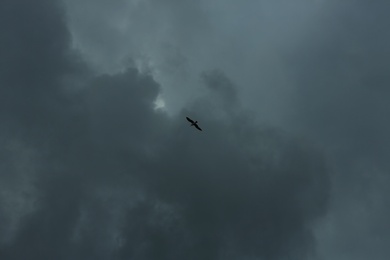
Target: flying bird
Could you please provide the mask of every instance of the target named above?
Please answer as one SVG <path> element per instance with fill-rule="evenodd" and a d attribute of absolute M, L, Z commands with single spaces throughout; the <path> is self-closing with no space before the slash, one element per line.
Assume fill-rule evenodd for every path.
<path fill-rule="evenodd" d="M 195 121 L 195 122 L 191 119 L 188 117 L 185 118 L 191 123 L 191 126 L 195 126 L 198 130 L 202 131 L 202 129 L 197 125 L 198 121 Z"/>

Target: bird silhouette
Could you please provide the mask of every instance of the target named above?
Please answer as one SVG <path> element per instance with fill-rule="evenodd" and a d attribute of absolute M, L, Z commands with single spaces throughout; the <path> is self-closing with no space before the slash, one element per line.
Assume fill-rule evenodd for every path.
<path fill-rule="evenodd" d="M 188 117 L 185 118 L 191 123 L 191 126 L 195 126 L 198 130 L 202 131 L 202 129 L 197 125 L 198 121 L 194 121 Z"/>

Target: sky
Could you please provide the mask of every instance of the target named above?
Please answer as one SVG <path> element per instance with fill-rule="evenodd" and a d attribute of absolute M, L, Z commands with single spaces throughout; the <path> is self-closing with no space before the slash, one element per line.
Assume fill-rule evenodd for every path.
<path fill-rule="evenodd" d="M 5 260 L 38 259 L 107 259 L 162 260 L 166 259 L 243 260 L 384 260 L 389 258 L 390 176 L 389 154 L 390 68 L 388 1 L 282 0 L 271 1 L 257 0 L 234 1 L 230 0 L 1 0 L 0 5 L 0 227 L 0 258 Z M 199 121 L 202 133 L 189 126 L 186 116 Z"/>

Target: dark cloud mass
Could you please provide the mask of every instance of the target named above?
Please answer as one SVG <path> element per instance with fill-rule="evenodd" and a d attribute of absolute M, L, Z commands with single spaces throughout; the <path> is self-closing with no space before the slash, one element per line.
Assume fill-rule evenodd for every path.
<path fill-rule="evenodd" d="M 277 93 L 290 102 L 285 121 L 284 128 L 257 123 L 265 106 L 251 107 L 241 95 L 244 83 L 259 83 L 254 66 L 247 70 L 245 66 L 258 63 L 240 63 L 243 68 L 232 73 L 232 66 L 215 66 L 240 56 L 238 50 L 230 56 L 204 66 L 200 60 L 207 56 L 204 45 L 195 50 L 202 36 L 215 43 L 216 38 L 210 39 L 210 32 L 218 27 L 212 21 L 219 2 L 203 5 L 198 1 L 143 1 L 135 3 L 140 13 L 132 11 L 144 29 L 133 33 L 148 43 L 148 32 L 156 32 L 160 20 L 169 21 L 161 25 L 173 38 L 164 45 L 172 51 L 167 54 L 159 48 L 150 51 L 161 53 L 159 69 L 146 72 L 132 65 L 105 73 L 103 68 L 122 52 L 115 27 L 125 9 L 132 5 L 125 1 L 99 1 L 59 2 L 51 0 L 21 1 L 3 0 L 0 4 L 0 120 L 0 259 L 36 259 L 259 259 L 276 260 L 293 259 L 386 259 L 386 241 L 390 234 L 381 227 L 389 213 L 384 207 L 388 201 L 388 165 L 384 155 L 389 152 L 388 125 L 386 120 L 388 79 L 383 68 L 389 60 L 384 44 L 376 46 L 381 39 L 388 41 L 383 23 L 382 3 L 366 6 L 365 12 L 358 1 L 353 5 L 354 14 L 343 18 L 349 7 L 328 2 L 328 8 L 337 19 L 323 28 L 300 34 L 301 45 L 285 49 L 280 45 L 285 73 L 290 75 L 294 94 L 288 100 L 280 84 L 267 105 L 272 103 Z M 192 94 L 200 90 L 195 97 L 174 104 L 186 103 L 173 114 L 155 108 L 155 101 L 164 91 L 165 75 L 181 69 L 197 76 L 197 81 L 189 80 Z M 185 116 L 197 119 L 204 131 L 198 132 L 188 125 Z M 136 60 L 140 55 L 136 48 L 142 41 L 133 40 L 129 58 Z M 74 48 L 76 39 L 89 46 L 89 54 Z M 360 24 L 361 32 L 353 31 L 364 12 L 367 23 Z M 159 10 L 149 20 L 139 14 L 148 14 L 152 10 Z M 263 6 L 264 10 L 280 10 L 280 2 L 278 7 Z M 247 4 L 237 10 L 243 18 Z M 236 38 L 232 37 L 232 45 L 241 48 Z M 363 244 L 359 231 L 369 237 Z M 80 20 L 80 13 L 85 12 L 85 21 Z M 373 258 L 367 250 L 377 250 Z M 325 11 L 321 19 L 330 20 Z M 286 105 L 275 104 L 276 111 Z M 306 138 L 293 137 L 291 131 Z M 92 63 L 86 56 L 95 54 Z M 275 76 L 270 68 L 271 75 L 263 84 Z M 180 98 L 180 93 L 166 99 Z M 350 250 L 353 246 L 361 247 L 358 251 Z M 71 30 L 76 23 L 80 30 Z M 178 82 L 185 82 L 186 73 Z M 102 20 L 94 20 L 97 14 Z M 80 40 L 80 31 L 85 33 Z"/>
<path fill-rule="evenodd" d="M 325 259 L 388 259 L 389 251 L 384 245 L 390 241 L 390 232 L 382 232 L 388 225 L 379 219 L 388 218 L 390 213 L 382 203 L 389 203 L 389 191 L 382 186 L 390 184 L 388 156 L 390 146 L 388 112 L 390 108 L 388 100 L 389 96 L 389 73 L 390 57 L 388 47 L 390 35 L 387 29 L 388 17 L 383 11 L 390 5 L 383 1 L 374 1 L 369 3 L 362 1 L 351 1 L 342 3 L 331 3 L 332 12 L 323 18 L 328 22 L 307 33 L 301 46 L 286 58 L 291 65 L 299 63 L 299 66 L 288 66 L 294 83 L 298 85 L 295 97 L 296 102 L 291 112 L 290 124 L 298 127 L 300 133 L 304 133 L 321 143 L 328 151 L 328 162 L 332 162 L 334 170 L 332 200 L 332 205 L 323 229 L 327 242 L 321 241 L 324 245 L 322 254 Z"/>
<path fill-rule="evenodd" d="M 52 1 L 9 2 L 2 9 L 3 29 L 1 85 L 2 109 L 2 165 L 5 165 L 1 176 L 5 191 L 2 196 L 3 230 L 8 230 L 2 238 L 1 251 L 2 259 L 232 259 L 239 257 L 252 256 L 280 259 L 286 255 L 305 257 L 312 248 L 313 239 L 309 223 L 321 216 L 326 208 L 327 192 L 327 173 L 322 159 L 310 153 L 310 149 L 272 132 L 263 130 L 239 115 L 221 120 L 204 108 L 188 107 L 186 113 L 201 118 L 207 134 L 200 135 L 185 124 L 184 113 L 172 119 L 163 112 L 154 110 L 154 101 L 159 93 L 159 86 L 150 75 L 140 74 L 134 67 L 113 75 L 92 76 L 70 48 L 70 37 L 63 20 L 62 8 Z M 228 105 L 237 109 L 235 87 L 222 72 L 213 71 L 204 74 L 205 85 L 222 98 L 215 108 L 206 97 L 197 103 L 215 109 L 226 110 Z M 24 168 L 19 167 L 24 151 L 30 149 L 34 155 Z M 75 90 L 68 82 L 79 82 L 85 86 Z M 28 207 L 32 209 L 12 212 L 13 207 Z M 21 143 L 15 149 L 6 149 L 13 142 Z M 26 194 L 18 194 L 17 189 L 32 190 Z M 13 218 L 17 219 L 13 229 L 9 227 Z M 13 202 L 11 196 L 20 196 L 19 201 Z M 233 122 L 241 119 L 241 125 Z"/>

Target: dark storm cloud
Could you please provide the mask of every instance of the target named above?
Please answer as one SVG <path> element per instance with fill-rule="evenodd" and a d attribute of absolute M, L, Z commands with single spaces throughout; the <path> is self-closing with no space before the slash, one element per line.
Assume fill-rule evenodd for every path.
<path fill-rule="evenodd" d="M 383 205 L 389 201 L 389 191 L 383 185 L 388 186 L 390 179 L 388 157 L 390 145 L 389 131 L 390 127 L 388 118 L 390 90 L 389 85 L 390 52 L 388 47 L 390 43 L 390 34 L 388 29 L 389 17 L 384 11 L 389 8 L 389 3 L 384 1 L 350 1 L 341 3 L 329 2 L 332 9 L 331 15 L 323 15 L 324 25 L 315 28 L 307 33 L 300 47 L 296 48 L 291 56 L 286 56 L 290 63 L 289 70 L 293 76 L 293 84 L 297 86 L 296 101 L 291 113 L 291 125 L 299 126 L 299 131 L 322 143 L 328 151 L 328 159 L 333 162 L 335 171 L 333 199 L 327 227 L 322 230 L 326 234 L 322 253 L 323 257 L 333 259 L 342 254 L 347 259 L 388 259 L 389 251 L 385 245 L 390 241 L 390 233 L 383 230 L 387 225 L 386 219 L 390 216 L 390 211 Z"/>
<path fill-rule="evenodd" d="M 225 103 L 224 107 L 227 111 L 229 106 L 235 108 L 237 104 L 238 99 L 235 87 L 233 83 L 220 71 L 214 70 L 215 71 L 206 72 L 202 75 L 205 83 L 207 87 L 213 91 L 217 95 L 214 95 L 214 99 L 222 99 Z"/>
<path fill-rule="evenodd" d="M 150 75 L 139 73 L 134 67 L 113 75 L 93 76 L 70 48 L 70 39 L 64 22 L 62 8 L 53 1 L 3 1 L 1 5 L 2 17 L 1 53 L 5 55 L 1 62 L 1 116 L 3 123 L 1 134 L 3 143 L 21 142 L 12 152 L 2 147 L 1 165 L 8 165 L 1 173 L 1 180 L 13 185 L 7 189 L 14 190 L 20 188 L 19 182 L 26 180 L 33 190 L 28 196 L 33 197 L 32 209 L 18 216 L 20 220 L 9 238 L 2 238 L 0 253 L 2 259 L 232 259 L 248 257 L 271 259 L 304 259 L 314 252 L 315 244 L 311 224 L 326 213 L 329 187 L 328 173 L 321 155 L 312 147 L 272 128 L 259 127 L 242 112 L 219 117 L 214 109 L 226 110 L 229 106 L 238 110 L 236 87 L 223 72 L 213 71 L 203 74 L 204 84 L 220 98 L 221 106 L 215 108 L 213 98 L 203 97 L 182 111 L 179 116 L 171 118 L 161 111 L 154 110 L 154 102 L 161 89 Z M 32 161 L 25 164 L 34 170 L 34 174 L 10 162 L 11 158 L 20 157 L 27 148 L 33 151 Z M 195 115 L 205 129 L 201 134 L 186 125 L 185 115 Z M 9 219 L 12 215 L 12 206 L 1 206 L 1 215 Z M 13 199 L 2 193 L 1 200 L 8 203 Z M 68 82 L 77 82 L 83 86 L 78 90 Z M 9 181 L 11 175 L 18 176 L 19 180 Z M 21 195 L 21 200 L 28 204 L 28 199 Z"/>
<path fill-rule="evenodd" d="M 333 141 L 337 142 L 349 147 L 354 153 L 374 157 L 382 160 L 390 145 L 387 135 L 390 126 L 388 122 L 386 112 L 390 107 L 387 101 L 390 91 L 388 84 L 390 80 L 389 76 L 390 53 L 387 47 L 390 41 L 390 36 L 385 21 L 389 19 L 382 11 L 388 4 L 377 2 L 370 4 L 357 3 L 351 4 L 335 4 L 333 16 L 325 19 L 330 22 L 308 33 L 301 47 L 297 48 L 292 61 L 300 66 L 291 67 L 299 90 L 298 94 L 300 99 L 297 115 L 300 122 L 306 122 L 308 129 L 323 137 L 332 136 Z"/>
<path fill-rule="evenodd" d="M 207 119 L 223 126 L 227 134 L 229 125 L 233 130 L 229 138 L 245 133 L 242 142 L 253 143 L 252 136 L 258 136 L 251 122 L 252 118 L 262 118 L 278 121 L 288 130 L 292 129 L 318 143 L 323 144 L 334 169 L 332 197 L 332 206 L 323 224 L 324 228 L 319 235 L 321 256 L 326 259 L 344 257 L 348 259 L 367 258 L 387 259 L 388 252 L 386 245 L 389 240 L 385 220 L 390 214 L 384 205 L 388 205 L 388 162 L 387 158 L 389 143 L 387 118 L 388 104 L 388 49 L 389 37 L 386 25 L 390 22 L 386 12 L 389 4 L 385 1 L 302 1 L 290 3 L 283 1 L 248 1 L 238 4 L 226 1 L 148 1 L 149 5 L 140 5 L 132 8 L 129 33 L 133 41 L 129 52 L 143 52 L 168 76 L 167 66 L 177 73 L 167 85 L 174 90 L 167 94 L 167 104 L 184 103 L 187 110 L 182 116 L 190 114 L 208 125 Z M 240 99 L 246 91 L 246 97 L 240 100 L 245 104 L 252 103 L 256 113 L 253 117 L 240 113 L 235 117 L 223 110 L 224 99 L 219 99 L 227 93 L 211 91 L 216 99 L 210 102 L 204 100 L 196 101 L 197 108 L 189 109 L 184 96 L 193 96 L 199 89 L 185 80 L 177 82 L 178 74 L 183 74 L 182 66 L 191 75 L 215 67 L 225 72 L 223 77 L 238 83 Z M 114 10 L 102 12 L 109 15 L 104 20 L 99 11 L 88 15 L 98 25 L 111 24 L 108 30 L 97 31 L 103 39 L 105 35 L 116 37 L 93 54 L 109 53 L 104 61 L 110 61 L 112 50 L 117 54 L 118 46 L 128 45 L 127 38 L 114 29 L 120 27 L 115 23 L 119 8 L 116 1 Z M 165 120 L 169 127 L 163 128 L 168 134 L 173 126 L 175 136 L 163 134 L 166 146 L 180 138 L 183 133 L 178 130 L 179 121 Z M 183 56 L 187 63 L 180 63 L 180 70 L 164 61 L 173 56 L 161 47 L 162 42 Z M 73 26 L 73 31 L 92 41 L 86 47 L 98 45 L 96 37 L 89 37 L 88 30 L 79 30 L 81 22 Z M 159 153 L 152 149 L 146 150 L 151 158 L 144 159 L 146 167 L 151 159 L 158 161 Z M 205 85 L 214 86 L 211 79 L 216 77 L 214 73 L 208 72 L 210 77 L 203 78 Z M 232 110 L 241 112 L 238 107 L 227 106 Z M 191 146 L 184 143 L 181 149 Z M 223 86 L 232 84 L 223 82 Z"/>

